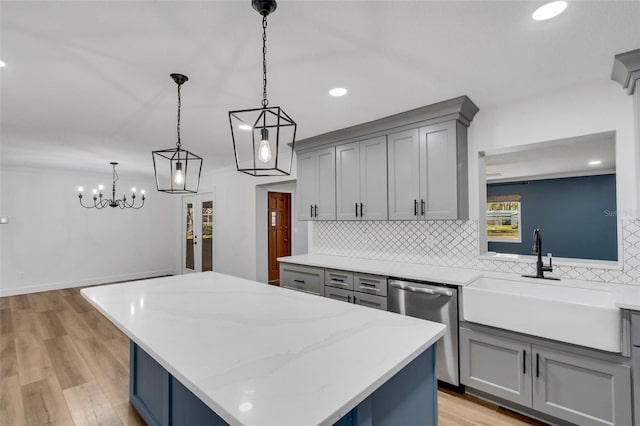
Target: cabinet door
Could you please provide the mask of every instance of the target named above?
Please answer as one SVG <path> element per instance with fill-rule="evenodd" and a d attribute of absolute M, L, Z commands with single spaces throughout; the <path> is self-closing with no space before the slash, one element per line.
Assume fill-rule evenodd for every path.
<path fill-rule="evenodd" d="M 282 287 L 309 293 L 322 296 L 324 295 L 324 269 L 312 267 L 296 265 L 292 264 L 280 263 L 280 286 Z"/>
<path fill-rule="evenodd" d="M 332 287 L 326 286 L 324 295 L 325 297 L 349 303 L 352 303 L 353 299 L 353 291 L 346 290 Z"/>
<path fill-rule="evenodd" d="M 420 172 L 419 149 L 419 133 L 417 129 L 392 134 L 388 136 L 388 215 L 390 220 L 414 220 L 418 218 L 416 205 L 419 199 Z"/>
<path fill-rule="evenodd" d="M 634 346 L 632 349 L 632 358 L 633 384 L 634 388 L 632 393 L 634 397 L 634 409 L 635 425 L 640 425 L 640 346 Z"/>
<path fill-rule="evenodd" d="M 388 220 L 387 185 L 387 147 L 386 136 L 365 140 L 360 143 L 360 175 L 359 179 L 360 185 L 361 219 L 368 220 Z"/>
<path fill-rule="evenodd" d="M 419 157 L 420 165 L 420 216 L 425 219 L 458 219 L 457 146 L 455 120 L 426 127 L 420 129 L 420 153 Z"/>
<path fill-rule="evenodd" d="M 359 219 L 360 189 L 360 143 L 356 142 L 336 147 L 336 198 L 337 220 L 354 220 Z"/>
<path fill-rule="evenodd" d="M 545 348 L 533 345 L 534 384 L 533 389 L 533 409 L 570 422 L 582 425 L 632 425 L 631 374 L 630 367 Z"/>
<path fill-rule="evenodd" d="M 297 160 L 297 184 L 296 193 L 298 208 L 298 220 L 307 221 L 312 220 L 313 216 L 313 204 L 315 203 L 316 173 L 316 156 L 314 152 L 298 155 Z"/>
<path fill-rule="evenodd" d="M 318 220 L 336 220 L 336 211 L 335 158 L 335 147 L 328 148 L 316 151 L 316 175 L 315 179 L 316 187 L 316 198 L 314 206 L 317 205 L 317 211 L 315 217 Z"/>
<path fill-rule="evenodd" d="M 525 406 L 530 407 L 532 398 L 531 359 L 531 345 L 523 342 L 460 328 L 460 382 L 468 386 Z"/>

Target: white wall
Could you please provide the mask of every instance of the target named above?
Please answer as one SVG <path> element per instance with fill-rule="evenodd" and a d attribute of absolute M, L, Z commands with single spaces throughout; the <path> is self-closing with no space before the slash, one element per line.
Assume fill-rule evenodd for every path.
<path fill-rule="evenodd" d="M 469 163 L 470 219 L 479 219 L 481 186 L 484 184 L 479 177 L 478 153 L 495 149 L 515 146 L 613 130 L 616 134 L 617 192 L 618 218 L 636 218 L 640 216 L 637 211 L 638 184 L 637 175 L 637 158 L 634 130 L 634 118 L 633 99 L 616 83 L 608 80 L 587 85 L 582 85 L 564 90 L 490 107 L 479 106 L 480 110 L 469 128 Z"/>
<path fill-rule="evenodd" d="M 43 169 L 16 169 L 3 167 L 0 173 L 0 216 L 8 216 L 11 223 L 0 226 L 0 296 L 132 279 L 177 272 L 175 257 L 176 226 L 175 219 L 178 212 L 172 195 L 156 192 L 153 178 L 121 175 L 117 185 L 118 197 L 133 186 L 146 189 L 147 199 L 142 210 L 124 210 L 108 208 L 103 210 L 85 209 L 80 206 L 77 197 L 77 186 L 85 187 L 85 200 L 92 198 L 89 191 L 100 183 L 105 185 L 105 192 L 111 188 L 111 172 L 107 166 L 104 174 L 95 174 Z"/>
<path fill-rule="evenodd" d="M 200 192 L 214 192 L 214 271 L 253 280 L 256 280 L 256 243 L 257 239 L 256 226 L 256 196 L 257 186 L 277 183 L 294 180 L 296 176 L 296 161 L 294 156 L 293 167 L 290 176 L 276 177 L 253 177 L 237 171 L 235 165 L 207 173 L 203 173 L 200 186 Z"/>

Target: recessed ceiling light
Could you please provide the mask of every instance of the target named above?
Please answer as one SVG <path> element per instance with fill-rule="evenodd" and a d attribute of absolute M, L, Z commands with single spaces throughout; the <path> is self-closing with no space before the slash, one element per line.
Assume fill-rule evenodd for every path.
<path fill-rule="evenodd" d="M 347 93 L 347 89 L 343 88 L 334 88 L 329 91 L 330 96 L 339 97 L 343 96 Z"/>
<path fill-rule="evenodd" d="M 0 60 L 0 68 L 5 67 L 6 67 L 6 63 L 4 61 Z"/>
<path fill-rule="evenodd" d="M 245 124 L 240 124 L 238 127 L 239 129 L 244 130 L 250 130 L 253 128 L 249 125 Z"/>
<path fill-rule="evenodd" d="M 589 161 L 588 164 L 592 166 L 597 165 L 599 165 L 603 162 L 600 160 L 591 160 L 593 161 Z"/>
<path fill-rule="evenodd" d="M 532 16 L 534 20 L 542 21 L 550 19 L 562 13 L 567 7 L 567 1 L 553 1 L 542 6 L 535 10 Z"/>

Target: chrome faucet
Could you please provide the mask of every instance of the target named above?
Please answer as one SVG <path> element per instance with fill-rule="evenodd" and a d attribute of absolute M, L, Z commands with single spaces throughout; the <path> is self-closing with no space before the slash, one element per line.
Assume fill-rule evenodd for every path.
<path fill-rule="evenodd" d="M 538 278 L 555 280 L 559 280 L 559 278 L 549 277 L 544 277 L 544 272 L 553 272 L 552 259 L 550 255 L 549 260 L 549 265 L 547 266 L 543 264 L 542 257 L 542 238 L 540 228 L 535 228 L 533 236 L 533 245 L 532 249 L 534 254 L 537 254 L 536 271 L 536 275 L 522 275 L 525 277 Z"/>

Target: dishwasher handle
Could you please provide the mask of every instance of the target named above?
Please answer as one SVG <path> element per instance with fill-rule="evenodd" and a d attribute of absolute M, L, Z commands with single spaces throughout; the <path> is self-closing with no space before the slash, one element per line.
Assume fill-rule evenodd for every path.
<path fill-rule="evenodd" d="M 402 290 L 418 293 L 428 294 L 433 295 L 440 296 L 453 297 L 453 291 L 445 288 L 431 288 L 417 287 L 409 285 L 408 284 L 396 281 L 392 281 L 388 284 L 392 287 Z"/>

